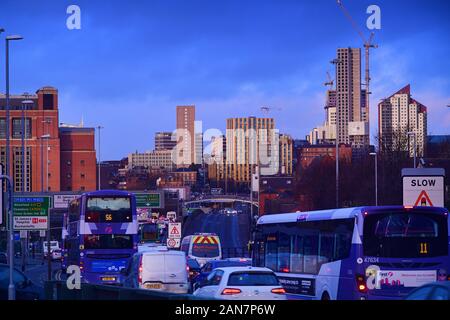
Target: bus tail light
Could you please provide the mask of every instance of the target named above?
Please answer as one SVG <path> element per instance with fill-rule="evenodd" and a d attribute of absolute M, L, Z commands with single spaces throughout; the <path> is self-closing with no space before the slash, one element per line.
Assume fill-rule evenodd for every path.
<path fill-rule="evenodd" d="M 366 293 L 368 289 L 366 285 L 366 280 L 364 276 L 362 275 L 356 275 L 356 280 L 357 288 L 360 293 Z"/>
<path fill-rule="evenodd" d="M 142 255 L 140 258 L 138 272 L 138 282 L 141 286 L 143 278 L 142 277 L 143 270 L 142 259 Z"/>
<path fill-rule="evenodd" d="M 224 295 L 232 295 L 241 293 L 241 290 L 240 289 L 232 288 L 225 288 L 222 292 L 221 294 Z"/>
<path fill-rule="evenodd" d="M 277 294 L 285 294 L 286 292 L 284 288 L 275 288 L 271 290 L 272 293 Z"/>

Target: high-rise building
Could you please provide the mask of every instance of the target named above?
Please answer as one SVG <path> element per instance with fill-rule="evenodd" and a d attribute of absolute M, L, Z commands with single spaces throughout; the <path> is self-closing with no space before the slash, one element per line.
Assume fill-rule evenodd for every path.
<path fill-rule="evenodd" d="M 280 173 L 283 175 L 292 175 L 293 173 L 293 140 L 291 136 L 283 134 L 282 133 L 279 137 L 279 145 L 280 167 Z"/>
<path fill-rule="evenodd" d="M 14 191 L 18 192 L 22 191 L 22 181 L 24 181 L 24 190 L 33 192 L 48 191 L 60 191 L 60 151 L 58 99 L 58 90 L 52 87 L 43 87 L 34 94 L 10 95 L 10 114 L 9 133 L 6 132 L 6 96 L 0 93 L 0 161 L 5 168 L 6 158 L 6 135 L 10 135 L 10 142 L 9 173 L 14 183 Z M 25 133 L 24 145 L 25 155 L 24 172 L 22 172 L 22 115 L 24 119 Z"/>
<path fill-rule="evenodd" d="M 73 126 L 61 126 L 59 130 L 61 145 L 61 155 L 60 159 L 61 177 L 61 191 L 91 191 L 96 190 L 97 186 L 96 154 L 95 145 L 95 128 L 89 128 Z"/>
<path fill-rule="evenodd" d="M 379 146 L 380 150 L 385 152 L 396 151 L 409 151 L 411 157 L 414 153 L 414 137 L 407 132 L 414 133 L 416 141 L 417 150 L 417 156 L 423 156 L 427 137 L 427 108 L 422 104 L 411 97 L 411 90 L 409 84 L 389 97 L 380 102 L 378 106 L 379 118 Z"/>
<path fill-rule="evenodd" d="M 176 141 L 172 139 L 172 132 L 156 132 L 155 135 L 155 150 L 159 151 L 160 150 L 172 150 L 176 145 Z"/>
<path fill-rule="evenodd" d="M 208 179 L 216 181 L 222 181 L 227 178 L 226 173 L 226 165 L 225 167 L 226 159 L 226 139 L 224 135 L 219 136 L 211 138 L 211 143 L 210 160 L 208 168 Z"/>
<path fill-rule="evenodd" d="M 175 160 L 178 167 L 187 167 L 194 163 L 196 159 L 195 154 L 195 106 L 177 106 L 176 111 L 177 144 Z"/>
<path fill-rule="evenodd" d="M 338 124 L 337 122 L 338 143 L 350 144 L 355 149 L 366 148 L 370 145 L 369 134 L 369 128 L 368 123 L 369 119 L 365 109 L 365 93 L 361 89 L 361 50 L 358 48 L 340 48 L 337 50 L 336 85 L 336 105 Z"/>
<path fill-rule="evenodd" d="M 202 132 L 199 132 L 195 133 L 195 164 L 203 164 L 203 134 Z"/>
<path fill-rule="evenodd" d="M 250 182 L 251 174 L 255 171 L 255 167 L 258 163 L 262 175 L 278 174 L 279 170 L 279 145 L 277 141 L 279 137 L 275 130 L 275 123 L 273 118 L 263 118 L 250 117 L 246 118 L 233 118 L 227 119 L 226 142 L 226 161 L 228 178 L 237 182 Z"/>

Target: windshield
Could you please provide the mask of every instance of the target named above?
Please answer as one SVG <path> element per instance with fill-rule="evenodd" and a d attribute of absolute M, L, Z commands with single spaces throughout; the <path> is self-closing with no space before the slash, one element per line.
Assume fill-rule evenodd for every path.
<path fill-rule="evenodd" d="M 87 249 L 133 249 L 133 242 L 132 235 L 84 235 L 84 248 Z"/>
<path fill-rule="evenodd" d="M 274 273 L 266 272 L 234 272 L 229 276 L 228 285 L 231 286 L 278 286 L 279 283 Z"/>
<path fill-rule="evenodd" d="M 447 255 L 448 250 L 447 243 L 447 224 L 446 217 L 440 215 L 432 214 L 427 215 L 413 212 L 410 213 L 402 212 L 400 213 L 394 213 L 370 215 L 365 218 L 364 227 L 364 254 L 370 256 L 398 258 L 429 257 Z"/>
<path fill-rule="evenodd" d="M 211 258 L 220 256 L 219 245 L 217 244 L 195 243 L 194 243 L 192 246 L 192 256 L 203 258 Z"/>
<path fill-rule="evenodd" d="M 88 222 L 132 222 L 131 202 L 129 197 L 89 197 L 87 201 L 86 212 L 86 216 L 85 221 Z"/>

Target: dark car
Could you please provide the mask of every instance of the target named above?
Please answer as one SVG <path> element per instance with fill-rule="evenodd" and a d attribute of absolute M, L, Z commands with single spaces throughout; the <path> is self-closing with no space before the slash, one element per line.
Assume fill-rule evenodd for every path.
<path fill-rule="evenodd" d="M 430 283 L 422 286 L 410 292 L 405 298 L 405 300 L 450 300 L 450 281 L 440 281 L 438 282 Z"/>
<path fill-rule="evenodd" d="M 251 260 L 242 258 L 243 259 L 235 258 L 231 258 L 233 259 L 217 260 L 211 261 L 206 263 L 200 270 L 199 274 L 192 280 L 193 290 L 195 291 L 200 283 L 205 280 L 212 271 L 217 268 L 226 267 L 234 267 L 247 266 L 251 266 Z"/>
<path fill-rule="evenodd" d="M 23 274 L 23 273 L 16 269 L 13 269 L 13 281 L 15 286 L 16 294 L 16 300 L 37 300 L 44 299 L 44 293 L 43 288 L 36 285 Z M 9 273 L 9 266 L 4 264 L 0 264 L 0 300 L 8 300 Z"/>

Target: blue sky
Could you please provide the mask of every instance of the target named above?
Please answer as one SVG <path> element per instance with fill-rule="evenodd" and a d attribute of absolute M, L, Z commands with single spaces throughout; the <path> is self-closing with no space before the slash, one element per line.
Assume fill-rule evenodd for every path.
<path fill-rule="evenodd" d="M 22 34 L 25 40 L 11 44 L 11 93 L 32 92 L 47 84 L 59 89 L 60 122 L 78 123 L 83 116 L 86 126 L 102 125 L 102 159 L 118 159 L 132 152 L 152 149 L 154 132 L 175 129 L 175 105 L 192 104 L 197 105 L 197 119 L 203 121 L 203 129 L 215 128 L 225 130 L 225 118 L 250 115 L 261 116 L 260 106 L 272 106 L 277 108 L 270 112 L 281 132 L 301 139 L 315 126 L 323 123 L 326 72 L 334 73 L 329 61 L 334 58 L 337 47 L 362 47 L 360 39 L 338 7 L 335 0 L 302 1 L 298 0 L 150 0 L 146 1 L 104 0 L 28 0 L 2 0 L 0 4 L 0 27 L 4 27 L 8 34 Z M 345 0 L 345 5 L 368 36 L 366 8 L 373 3 L 381 7 L 382 29 L 376 32 L 375 39 L 380 48 L 372 51 L 372 74 L 371 121 L 372 135 L 376 135 L 377 119 L 375 104 L 410 82 L 414 98 L 429 107 L 429 134 L 450 134 L 450 109 L 444 107 L 450 103 L 450 1 L 417 1 Z M 66 26 L 66 9 L 71 3 L 81 7 L 81 30 L 68 30 Z M 4 91 L 4 77 L 0 77 L 0 92 Z M 0 61 L 4 60 L 3 41 L 0 50 Z M 4 63 L 0 64 L 0 74 L 4 74 Z"/>

